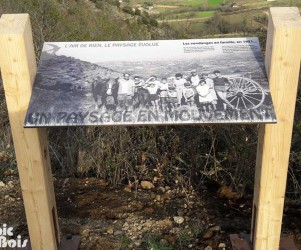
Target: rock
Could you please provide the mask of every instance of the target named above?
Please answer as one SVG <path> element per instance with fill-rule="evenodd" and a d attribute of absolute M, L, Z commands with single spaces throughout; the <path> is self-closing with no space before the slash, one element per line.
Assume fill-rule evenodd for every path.
<path fill-rule="evenodd" d="M 209 230 L 207 231 L 203 234 L 203 238 L 206 239 L 208 239 L 212 237 L 213 235 L 213 231 Z"/>
<path fill-rule="evenodd" d="M 113 227 L 109 226 L 107 229 L 107 233 L 111 235 L 115 232 L 114 231 Z"/>
<path fill-rule="evenodd" d="M 160 245 L 162 245 L 164 246 L 168 245 L 168 241 L 166 239 L 162 239 L 159 241 Z"/>
<path fill-rule="evenodd" d="M 84 229 L 81 234 L 83 235 L 81 236 L 88 237 L 90 232 L 89 229 Z"/>
<path fill-rule="evenodd" d="M 168 192 L 164 193 L 161 197 L 162 202 L 163 201 L 166 200 L 170 200 L 170 194 L 171 193 Z"/>
<path fill-rule="evenodd" d="M 165 220 L 161 220 L 156 223 L 160 226 L 159 227 L 163 228 L 167 228 L 172 227 L 172 222 L 168 219 L 163 219 Z"/>
<path fill-rule="evenodd" d="M 156 195 L 156 199 L 155 197 L 156 201 L 160 201 L 161 200 L 161 196 L 160 195 Z"/>
<path fill-rule="evenodd" d="M 151 220 L 146 220 L 146 221 L 143 226 L 146 228 L 148 228 L 152 227 L 153 223 Z"/>
<path fill-rule="evenodd" d="M 182 224 L 184 222 L 184 218 L 180 216 L 174 216 L 173 218 L 176 223 L 178 224 Z"/>
<path fill-rule="evenodd" d="M 126 186 L 123 190 L 126 192 L 131 192 L 131 188 L 127 186 L 127 188 Z"/>
<path fill-rule="evenodd" d="M 221 231 L 221 227 L 219 226 L 215 226 L 209 229 L 214 232 L 218 232 Z"/>
<path fill-rule="evenodd" d="M 156 187 L 153 185 L 154 184 L 148 181 L 141 181 L 141 183 L 140 184 L 142 189 L 147 189 L 145 190 L 153 189 Z"/>
<path fill-rule="evenodd" d="M 1 180 L 0 182 L 0 188 L 3 187 L 7 186 L 5 184 L 5 182 L 4 184 Z"/>
<path fill-rule="evenodd" d="M 63 186 L 65 186 L 69 180 L 69 178 L 66 178 L 63 183 Z"/>
<path fill-rule="evenodd" d="M 217 192 L 217 196 L 224 199 L 224 198 L 232 200 L 236 200 L 241 198 L 242 196 L 243 195 L 233 192 L 231 187 L 223 186 L 219 188 Z"/>
<path fill-rule="evenodd" d="M 13 181 L 8 181 L 7 185 L 11 188 L 15 187 L 14 186 Z"/>
<path fill-rule="evenodd" d="M 183 216 L 184 214 L 183 210 L 180 209 L 178 210 L 177 211 L 178 216 Z"/>
<path fill-rule="evenodd" d="M 152 192 L 150 195 L 151 200 L 152 199 L 155 199 L 156 198 L 156 194 Z"/>
<path fill-rule="evenodd" d="M 148 207 L 144 209 L 144 213 L 149 214 L 150 214 L 154 213 L 154 209 L 152 207 Z"/>
<path fill-rule="evenodd" d="M 166 235 L 165 234 L 164 239 L 170 243 L 170 244 L 174 244 L 176 241 L 176 237 L 172 235 Z"/>
<path fill-rule="evenodd" d="M 226 249 L 224 248 L 226 248 L 226 244 L 224 243 L 219 243 L 218 248 Z"/>
<path fill-rule="evenodd" d="M 141 241 L 135 241 L 134 244 L 137 248 L 138 247 L 141 245 Z"/>
<path fill-rule="evenodd" d="M 210 246 L 208 246 L 203 249 L 205 250 L 212 250 L 212 247 Z"/>

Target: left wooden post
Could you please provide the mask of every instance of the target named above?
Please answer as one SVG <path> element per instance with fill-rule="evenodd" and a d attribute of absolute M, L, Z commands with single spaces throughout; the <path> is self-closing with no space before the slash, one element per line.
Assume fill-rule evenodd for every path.
<path fill-rule="evenodd" d="M 23 123 L 31 95 L 33 82 L 36 74 L 37 69 L 31 28 L 30 19 L 28 14 L 18 14 L 10 15 L 4 14 L 0 20 L 0 65 L 8 111 L 18 168 L 30 239 L 32 249 L 36 250 L 47 249 L 57 249 L 60 242 L 60 237 L 58 223 L 56 206 L 47 139 L 46 129 L 42 128 L 31 128 L 23 129 Z"/>

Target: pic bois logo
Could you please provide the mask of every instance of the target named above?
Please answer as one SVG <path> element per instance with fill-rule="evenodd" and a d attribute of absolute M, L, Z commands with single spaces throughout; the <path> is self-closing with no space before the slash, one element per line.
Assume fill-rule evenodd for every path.
<path fill-rule="evenodd" d="M 8 227 L 7 224 L 3 224 L 2 227 L 0 225 L 0 248 L 25 248 L 28 242 L 28 239 L 22 240 L 22 238 L 19 234 L 16 238 L 14 238 L 13 227 Z"/>

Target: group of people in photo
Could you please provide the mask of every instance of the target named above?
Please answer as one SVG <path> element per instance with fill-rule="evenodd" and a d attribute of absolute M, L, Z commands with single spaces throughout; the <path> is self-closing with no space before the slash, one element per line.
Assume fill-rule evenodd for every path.
<path fill-rule="evenodd" d="M 111 71 L 107 70 L 102 78 L 97 79 L 92 85 L 92 90 L 93 96 L 99 108 L 104 106 L 108 109 L 113 109 L 130 110 L 138 108 L 158 109 L 162 111 L 168 110 L 172 110 L 184 105 L 197 107 L 201 111 L 208 112 L 215 111 L 218 107 L 226 110 L 226 105 L 225 101 L 227 88 L 230 84 L 228 79 L 220 74 L 222 73 L 218 70 L 208 73 L 204 73 L 198 74 L 197 70 L 191 70 L 188 77 L 184 77 L 182 73 L 177 73 L 173 76 L 166 78 L 160 78 L 155 75 L 150 76 L 147 80 L 137 75 L 131 75 L 125 72 L 122 77 L 115 79 L 111 78 Z"/>

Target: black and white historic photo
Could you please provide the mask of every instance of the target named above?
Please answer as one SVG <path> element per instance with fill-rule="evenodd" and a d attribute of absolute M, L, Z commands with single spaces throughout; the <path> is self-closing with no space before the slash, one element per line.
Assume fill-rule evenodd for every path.
<path fill-rule="evenodd" d="M 243 123 L 275 123 L 276 119 L 258 39 L 254 38 L 224 38 L 216 39 L 170 40 L 148 41 L 86 42 L 48 42 L 44 44 L 41 58 L 24 127 L 99 125 L 114 125 L 127 124 L 131 125 L 148 124 Z"/>

